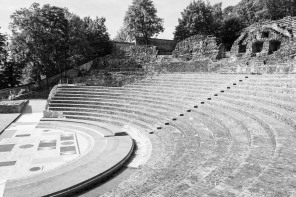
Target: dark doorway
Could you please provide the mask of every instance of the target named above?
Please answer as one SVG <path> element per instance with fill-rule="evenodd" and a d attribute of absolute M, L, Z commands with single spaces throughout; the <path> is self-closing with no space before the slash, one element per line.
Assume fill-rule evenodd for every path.
<path fill-rule="evenodd" d="M 271 54 L 280 49 L 281 45 L 281 42 L 276 40 L 273 40 L 269 42 L 269 54 Z"/>
<path fill-rule="evenodd" d="M 239 45 L 239 53 L 246 53 L 247 45 Z"/>
<path fill-rule="evenodd" d="M 263 42 L 255 42 L 254 44 L 253 42 L 252 48 L 252 52 L 255 53 L 260 53 L 263 49 Z"/>
<path fill-rule="evenodd" d="M 269 36 L 269 32 L 263 32 L 262 34 L 262 38 L 268 38 Z"/>

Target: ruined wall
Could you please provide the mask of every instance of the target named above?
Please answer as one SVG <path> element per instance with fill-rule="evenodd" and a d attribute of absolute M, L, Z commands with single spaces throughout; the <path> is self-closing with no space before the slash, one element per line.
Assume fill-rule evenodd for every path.
<path fill-rule="evenodd" d="M 168 40 L 164 39 L 148 38 L 147 42 L 144 38 L 140 37 L 136 37 L 136 45 L 142 45 L 155 46 L 158 52 L 158 55 L 171 55 L 175 48 L 177 43 L 175 40 Z"/>
<path fill-rule="evenodd" d="M 148 65 L 147 66 L 151 68 L 152 68 L 154 73 L 163 73 L 182 72 L 215 72 L 219 70 L 219 66 L 218 68 L 215 64 L 211 64 L 214 63 L 209 59 L 200 59 L 202 60 L 182 61 L 171 61 L 155 62 Z"/>
<path fill-rule="evenodd" d="M 241 35 L 234 43 L 231 50 L 231 56 L 236 59 L 235 63 L 236 67 L 232 68 L 238 72 L 245 72 L 250 73 L 254 72 L 269 73 L 295 73 L 296 53 L 296 17 L 286 17 L 282 19 L 277 21 L 266 21 L 259 23 L 254 24 L 248 27 L 243 31 Z"/>
<path fill-rule="evenodd" d="M 110 71 L 123 71 L 141 69 L 142 67 L 145 63 L 154 61 L 156 59 L 157 53 L 156 47 L 139 46 L 135 45 L 128 48 L 122 49 L 118 49 L 118 48 L 112 52 L 112 54 L 103 57 L 97 58 L 94 62 L 93 69 L 105 70 Z"/>
<path fill-rule="evenodd" d="M 213 60 L 216 60 L 222 58 L 222 54 L 224 53 L 224 47 L 216 37 L 212 36 L 194 35 L 178 43 L 174 51 L 173 52 L 173 56 L 177 58 L 181 58 L 185 60 L 195 60 L 205 58 L 209 58 Z"/>
<path fill-rule="evenodd" d="M 17 101 L 0 101 L 0 113 L 21 113 L 21 112 L 23 108 L 28 102 L 28 100 L 21 100 Z"/>
<path fill-rule="evenodd" d="M 295 44 L 296 30 L 296 17 L 287 17 L 277 21 L 266 21 L 262 23 L 257 23 L 252 25 L 245 29 L 241 35 L 234 43 L 232 47 L 231 52 L 233 56 L 242 57 L 253 57 L 258 56 L 260 57 L 272 55 L 277 55 L 281 58 L 284 53 L 284 56 L 288 56 L 296 53 L 296 51 L 290 51 L 293 50 Z"/>

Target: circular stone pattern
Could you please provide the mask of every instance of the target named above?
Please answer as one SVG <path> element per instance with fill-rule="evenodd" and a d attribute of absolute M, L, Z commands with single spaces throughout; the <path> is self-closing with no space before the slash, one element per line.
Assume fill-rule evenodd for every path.
<path fill-rule="evenodd" d="M 24 149 L 28 149 L 34 147 L 34 145 L 30 144 L 25 144 L 27 145 L 22 145 L 18 148 Z"/>
<path fill-rule="evenodd" d="M 29 169 L 29 170 L 33 172 L 41 170 L 41 168 L 39 167 L 33 167 Z"/>
<path fill-rule="evenodd" d="M 65 145 L 73 145 L 75 143 L 72 141 L 65 141 L 67 142 L 63 142 L 60 144 Z"/>

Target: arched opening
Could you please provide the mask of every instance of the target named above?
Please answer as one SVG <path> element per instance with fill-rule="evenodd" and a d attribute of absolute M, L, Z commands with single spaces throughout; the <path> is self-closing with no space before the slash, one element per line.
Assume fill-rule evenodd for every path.
<path fill-rule="evenodd" d="M 239 53 L 246 53 L 247 45 L 245 45 L 241 44 L 240 46 L 239 44 Z"/>
<path fill-rule="evenodd" d="M 272 54 L 276 51 L 280 49 L 281 45 L 281 42 L 277 40 L 271 40 L 269 43 L 269 53 L 267 54 Z"/>
<path fill-rule="evenodd" d="M 262 38 L 268 38 L 269 36 L 269 32 L 262 32 Z"/>
<path fill-rule="evenodd" d="M 263 49 L 263 42 L 259 42 L 261 41 L 253 43 L 252 48 L 252 53 L 260 53 Z"/>
<path fill-rule="evenodd" d="M 239 41 L 238 46 L 239 46 L 238 53 L 246 53 L 247 45 L 244 41 L 245 41 L 245 38 L 243 38 L 243 39 Z"/>

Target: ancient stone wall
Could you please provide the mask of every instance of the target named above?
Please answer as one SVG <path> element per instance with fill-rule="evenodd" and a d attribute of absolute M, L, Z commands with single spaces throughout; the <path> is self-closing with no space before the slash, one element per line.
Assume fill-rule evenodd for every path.
<path fill-rule="evenodd" d="M 295 43 L 296 31 L 295 21 L 296 23 L 296 17 L 287 17 L 277 21 L 266 21 L 262 23 L 257 23 L 245 29 L 241 35 L 234 43 L 231 50 L 232 55 L 239 57 L 253 57 L 257 56 L 261 57 L 275 54 L 281 57 L 280 53 L 281 54 L 285 54 L 285 56 L 289 56 L 296 53 L 296 51 L 291 51 L 294 47 Z"/>
<path fill-rule="evenodd" d="M 224 51 L 224 48 L 220 42 L 217 38 L 213 36 L 195 35 L 194 35 L 178 43 L 174 51 L 173 52 L 173 56 L 177 58 L 181 58 L 185 60 L 195 60 L 205 58 L 209 58 L 212 60 L 216 60 L 222 58 L 222 55 Z"/>
<path fill-rule="evenodd" d="M 150 46 L 155 46 L 158 52 L 158 55 L 171 55 L 175 48 L 177 43 L 175 40 L 158 39 L 154 38 L 148 38 L 148 40 L 143 39 L 145 38 L 140 37 L 136 37 L 136 45 L 141 46 L 147 45 Z"/>
<path fill-rule="evenodd" d="M 151 62 L 155 60 L 157 56 L 157 52 L 156 47 L 138 46 L 135 45 L 130 47 L 123 49 L 125 50 L 121 49 L 114 50 L 112 54 L 103 57 L 97 58 L 94 62 L 93 68 L 95 69 L 113 71 L 119 71 L 134 70 L 141 69 L 144 64 L 148 62 Z"/>
<path fill-rule="evenodd" d="M 156 62 L 152 63 L 146 66 L 148 67 L 150 66 L 153 70 L 154 73 L 163 73 L 182 72 L 215 72 L 219 70 L 219 65 L 213 64 L 213 62 L 209 59 L 202 59 L 202 60 L 182 61 L 172 61 Z"/>
<path fill-rule="evenodd" d="M 295 69 L 293 65 L 296 63 L 296 17 L 286 17 L 282 19 L 277 21 L 270 21 L 270 20 L 259 23 L 254 24 L 248 27 L 243 31 L 241 35 L 234 43 L 231 50 L 231 56 L 236 59 L 235 63 L 237 68 L 233 68 L 239 72 L 251 72 L 274 73 L 293 73 Z"/>
<path fill-rule="evenodd" d="M 20 100 L 16 101 L 1 101 L 0 104 L 0 113 L 20 113 L 25 105 L 28 103 L 28 100 Z"/>

